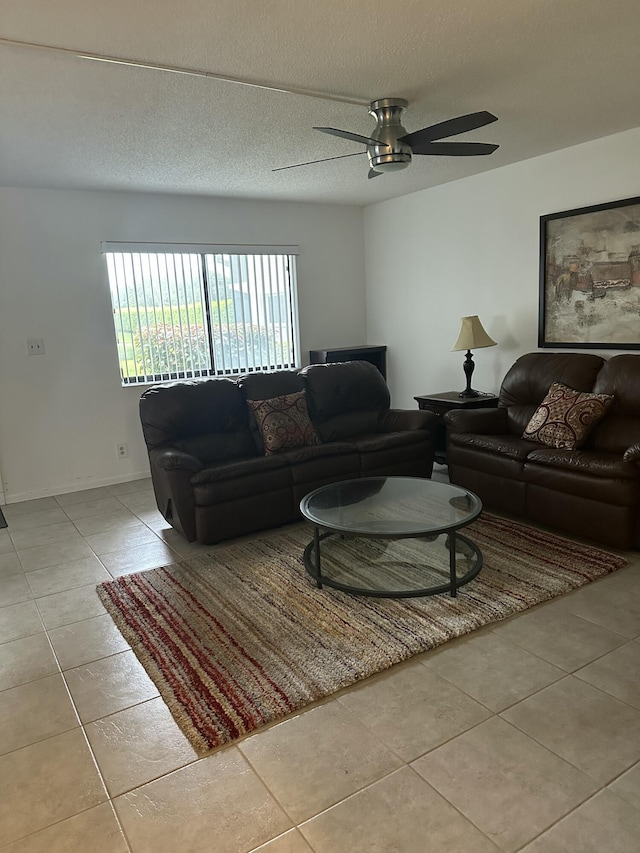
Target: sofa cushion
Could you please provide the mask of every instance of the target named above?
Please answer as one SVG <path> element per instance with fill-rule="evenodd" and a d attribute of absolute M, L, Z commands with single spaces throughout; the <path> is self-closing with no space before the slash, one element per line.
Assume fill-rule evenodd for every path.
<path fill-rule="evenodd" d="M 352 439 L 353 444 L 361 454 L 371 453 L 375 453 L 392 448 L 401 447 L 412 445 L 425 441 L 425 435 L 424 431 L 418 430 L 408 432 L 396 432 L 367 434 L 356 436 Z"/>
<path fill-rule="evenodd" d="M 234 433 L 248 428 L 248 413 L 243 394 L 234 380 L 223 378 L 199 381 L 174 382 L 149 388 L 141 396 L 139 403 L 140 416 L 145 441 L 148 448 L 174 444 L 179 439 L 211 433 Z"/>
<path fill-rule="evenodd" d="M 314 424 L 318 424 L 329 419 L 353 413 L 364 412 L 379 412 L 390 408 L 390 394 L 384 378 L 378 369 L 369 362 L 358 361 L 351 362 L 309 365 L 300 371 L 300 375 L 304 380 L 308 395 L 309 411 Z M 337 438 L 348 437 L 345 433 Z"/>
<path fill-rule="evenodd" d="M 260 457 L 226 461 L 211 466 L 193 475 L 190 481 L 193 486 L 202 485 L 208 483 L 218 483 L 228 480 L 263 474 L 267 476 L 276 471 L 285 470 L 287 466 L 285 461 L 278 456 Z"/>
<path fill-rule="evenodd" d="M 535 352 L 523 355 L 511 366 L 501 385 L 499 406 L 508 407 L 509 431 L 517 435 L 521 435 L 536 409 L 544 398 L 552 382 L 560 382 L 579 391 L 592 392 L 599 372 L 605 362 L 603 358 L 589 353 L 557 353 Z"/>
<path fill-rule="evenodd" d="M 195 457 L 205 465 L 227 459 L 257 456 L 255 444 L 249 430 L 245 429 L 234 433 L 208 433 L 175 440 L 173 446 Z"/>
<path fill-rule="evenodd" d="M 537 448 L 529 453 L 527 463 L 534 463 L 558 470 L 580 472 L 595 477 L 605 477 L 620 480 L 640 480 L 640 472 L 636 466 L 625 463 L 620 455 L 588 450 L 578 450 L 574 451 L 565 449 Z"/>
<path fill-rule="evenodd" d="M 354 445 L 346 442 L 334 442 L 326 444 L 298 448 L 279 454 L 277 458 L 282 459 L 290 466 L 291 479 L 294 485 L 307 484 L 305 494 L 321 482 L 347 478 L 359 477 L 359 456 Z"/>
<path fill-rule="evenodd" d="M 522 437 L 527 440 L 536 441 L 553 448 L 573 450 L 581 446 L 596 423 L 604 417 L 613 402 L 613 395 L 595 394 L 575 390 L 559 382 L 554 382 L 532 417 L 524 431 Z"/>
<path fill-rule="evenodd" d="M 319 444 L 319 438 L 309 418 L 306 403 L 306 395 L 304 391 L 281 395 L 270 399 L 258 400 L 247 399 L 247 404 L 253 412 L 262 438 L 265 452 L 267 456 L 295 448 Z"/>
<path fill-rule="evenodd" d="M 518 460 L 524 460 L 531 451 L 531 444 L 519 437 L 507 434 L 499 435 L 466 433 L 454 434 L 449 435 L 449 444 L 453 447 L 463 447 L 486 453 L 490 455 L 496 454 L 501 457 Z"/>
<path fill-rule="evenodd" d="M 379 412 L 375 410 L 362 410 L 338 415 L 322 421 L 316 422 L 318 432 L 323 442 L 329 442 L 349 440 L 364 433 L 374 433 L 379 420 Z"/>

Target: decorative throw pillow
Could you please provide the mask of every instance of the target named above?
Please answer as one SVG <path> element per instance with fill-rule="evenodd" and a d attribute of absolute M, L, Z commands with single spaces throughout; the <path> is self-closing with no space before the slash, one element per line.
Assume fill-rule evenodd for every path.
<path fill-rule="evenodd" d="M 246 400 L 253 413 L 262 436 L 266 456 L 298 447 L 319 444 L 320 440 L 309 418 L 306 402 L 305 390 L 264 400 Z"/>
<path fill-rule="evenodd" d="M 522 438 L 540 442 L 548 446 L 560 449 L 577 449 L 586 439 L 591 429 L 607 412 L 613 401 L 613 395 L 597 394 L 577 391 L 557 382 L 551 385 L 548 392 L 526 427 Z"/>

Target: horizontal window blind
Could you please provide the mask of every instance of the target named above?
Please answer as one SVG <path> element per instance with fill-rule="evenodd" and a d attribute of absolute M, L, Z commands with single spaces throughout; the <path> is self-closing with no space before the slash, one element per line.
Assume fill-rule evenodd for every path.
<path fill-rule="evenodd" d="M 294 368 L 299 366 L 298 321 L 294 254 L 271 251 L 232 252 L 214 251 L 218 246 L 206 245 L 207 252 L 177 251 L 177 245 L 104 243 L 122 384 L 126 385 Z M 162 246 L 164 251 L 115 251 L 125 246 Z"/>

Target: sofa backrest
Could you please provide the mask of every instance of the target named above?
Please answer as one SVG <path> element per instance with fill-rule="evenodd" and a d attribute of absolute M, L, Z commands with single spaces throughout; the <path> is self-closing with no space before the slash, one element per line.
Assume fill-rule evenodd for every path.
<path fill-rule="evenodd" d="M 268 373 L 257 372 L 239 377 L 237 383 L 243 395 L 243 399 L 248 413 L 248 423 L 256 450 L 259 455 L 264 454 L 264 443 L 254 414 L 246 404 L 246 400 L 265 400 L 306 390 L 305 385 L 297 370 L 282 370 Z"/>
<path fill-rule="evenodd" d="M 338 441 L 359 434 L 376 432 L 380 413 L 390 408 L 390 394 L 384 378 L 375 365 L 365 361 L 351 361 L 347 362 L 309 365 L 300 371 L 300 375 L 304 380 L 307 392 L 307 402 L 310 416 L 323 441 Z"/>
<path fill-rule="evenodd" d="M 234 379 L 217 378 L 199 382 L 192 381 L 178 382 L 152 387 L 141 395 L 139 406 L 143 433 L 148 449 L 165 445 L 170 445 L 193 455 L 205 464 L 224 459 L 247 457 L 257 453 L 249 428 L 247 408 L 243 394 Z"/>
<path fill-rule="evenodd" d="M 514 363 L 503 380 L 499 397 L 499 406 L 507 407 L 509 429 L 512 434 L 522 434 L 533 414 L 544 398 L 553 382 L 560 382 L 576 390 L 589 392 L 594 390 L 594 385 L 605 360 L 598 356 L 586 353 L 545 353 L 535 352 L 523 355 Z"/>
<path fill-rule="evenodd" d="M 593 390 L 597 393 L 612 394 L 614 398 L 611 408 L 606 416 L 596 427 L 590 436 L 588 442 L 588 447 L 606 452 L 621 453 L 632 445 L 640 442 L 640 354 L 624 354 L 613 357 L 606 362 L 598 374 Z"/>

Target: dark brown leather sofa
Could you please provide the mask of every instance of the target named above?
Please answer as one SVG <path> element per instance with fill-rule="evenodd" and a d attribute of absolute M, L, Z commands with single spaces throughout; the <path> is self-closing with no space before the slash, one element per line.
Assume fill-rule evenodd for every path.
<path fill-rule="evenodd" d="M 366 361 L 312 365 L 301 370 L 250 374 L 237 379 L 221 378 L 198 382 L 180 382 L 149 388 L 140 398 L 140 414 L 158 507 L 166 520 L 189 540 L 209 544 L 300 519 L 299 502 L 308 492 L 322 485 L 351 478 L 396 475 L 430 478 L 433 465 L 434 416 L 430 412 L 391 410 L 388 387 L 379 370 Z M 305 390 L 308 413 L 322 443 L 265 456 L 260 433 L 246 402 L 296 393 Z"/>
<path fill-rule="evenodd" d="M 526 354 L 518 359 L 503 380 L 497 409 L 459 410 L 445 414 L 448 443 L 447 455 L 450 480 L 478 494 L 486 507 L 532 520 L 583 538 L 624 549 L 640 548 L 640 355 L 628 354 L 615 356 L 608 360 L 586 353 L 536 353 Z M 588 436 L 585 444 L 577 450 L 561 450 L 520 438 L 533 414 L 545 396 L 552 382 L 560 382 L 576 390 L 613 395 L 613 403 L 609 411 Z"/>

